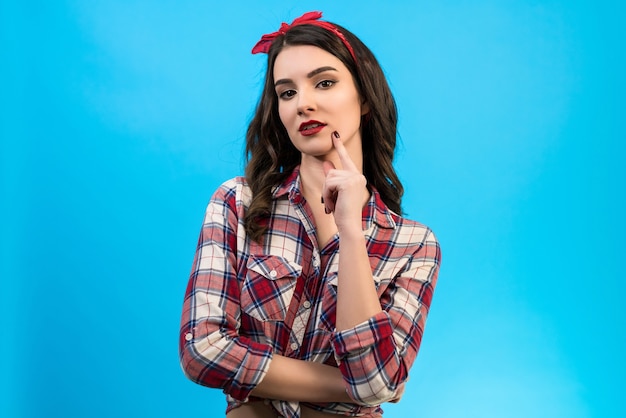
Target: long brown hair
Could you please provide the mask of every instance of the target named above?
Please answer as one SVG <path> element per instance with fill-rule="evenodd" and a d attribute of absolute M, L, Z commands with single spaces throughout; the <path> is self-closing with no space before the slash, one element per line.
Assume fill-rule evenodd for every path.
<path fill-rule="evenodd" d="M 246 161 L 245 175 L 252 192 L 252 200 L 245 216 L 244 225 L 247 233 L 254 241 L 259 241 L 268 228 L 262 220 L 270 215 L 272 189 L 286 179 L 300 162 L 301 154 L 292 144 L 279 116 L 277 98 L 274 87 L 273 70 L 276 58 L 284 46 L 309 45 L 318 47 L 338 57 L 352 74 L 359 94 L 370 110 L 361 120 L 361 130 L 363 154 L 363 173 L 369 184 L 378 191 L 384 203 L 393 211 L 400 214 L 403 188 L 393 166 L 393 161 L 396 143 L 397 108 L 386 79 L 378 62 L 370 50 L 352 33 L 339 25 L 335 25 L 352 47 L 356 56 L 356 62 L 342 41 L 331 31 L 314 25 L 302 24 L 291 28 L 287 33 L 276 38 L 269 50 L 264 87 L 254 115 L 247 130 L 245 155 Z"/>

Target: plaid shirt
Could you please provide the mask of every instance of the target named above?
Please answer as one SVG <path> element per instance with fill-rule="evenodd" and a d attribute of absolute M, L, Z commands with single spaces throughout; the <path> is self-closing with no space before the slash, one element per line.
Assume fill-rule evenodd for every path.
<path fill-rule="evenodd" d="M 340 237 L 336 236 L 323 248 L 318 248 L 312 213 L 300 190 L 299 169 L 274 190 L 271 215 L 268 220 L 269 229 L 260 244 L 248 238 L 243 226 L 244 212 L 250 201 L 251 192 L 244 178 L 239 177 L 226 182 L 216 191 L 208 205 L 193 264 L 184 302 L 180 334 L 180 353 L 182 369 L 189 378 L 198 384 L 222 389 L 227 395 L 228 411 L 254 398 L 248 395 L 264 377 L 274 353 L 289 357 L 328 364 L 340 368 L 353 403 L 303 404 L 317 410 L 348 416 L 377 415 L 382 413 L 380 404 L 392 398 L 398 385 L 406 381 L 420 344 L 440 264 L 439 245 L 431 230 L 421 224 L 407 220 L 390 211 L 375 190 L 363 211 L 363 225 L 373 276 L 383 311 L 353 328 L 338 332 L 335 328 L 336 294 Z M 285 417 L 300 417 L 300 405 L 296 402 L 270 401 L 274 408 Z"/>

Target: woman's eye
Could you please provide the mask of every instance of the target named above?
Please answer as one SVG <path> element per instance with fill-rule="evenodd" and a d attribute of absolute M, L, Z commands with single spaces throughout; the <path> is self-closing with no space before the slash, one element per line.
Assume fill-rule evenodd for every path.
<path fill-rule="evenodd" d="M 335 84 L 335 81 L 331 80 L 323 80 L 318 83 L 318 87 L 324 88 L 328 88 Z"/>
<path fill-rule="evenodd" d="M 285 91 L 280 93 L 279 96 L 280 98 L 285 99 L 289 99 L 293 97 L 296 93 L 295 90 L 287 90 Z"/>

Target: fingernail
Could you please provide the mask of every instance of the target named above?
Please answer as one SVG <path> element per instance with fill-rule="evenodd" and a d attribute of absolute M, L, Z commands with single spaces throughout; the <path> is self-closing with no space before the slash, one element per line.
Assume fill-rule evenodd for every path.
<path fill-rule="evenodd" d="M 340 139 L 340 136 L 338 132 L 336 130 L 335 132 L 334 130 L 333 135 L 336 139 Z"/>
<path fill-rule="evenodd" d="M 331 213 L 329 209 L 326 207 L 325 208 L 325 212 L 326 214 L 330 214 Z"/>

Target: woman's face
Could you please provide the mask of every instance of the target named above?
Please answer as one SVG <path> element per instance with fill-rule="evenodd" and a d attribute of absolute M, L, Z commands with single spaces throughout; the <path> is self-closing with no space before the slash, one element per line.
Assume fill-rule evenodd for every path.
<path fill-rule="evenodd" d="M 342 62 L 335 56 L 318 47 L 306 45 L 284 47 L 276 58 L 273 71 L 280 118 L 287 131 L 294 146 L 305 156 L 311 156 L 324 159 L 334 152 L 331 136 L 332 131 L 338 131 L 344 144 L 349 151 L 361 153 L 361 139 L 360 126 L 361 116 L 367 112 L 367 106 L 363 105 L 356 88 L 352 75 Z"/>

